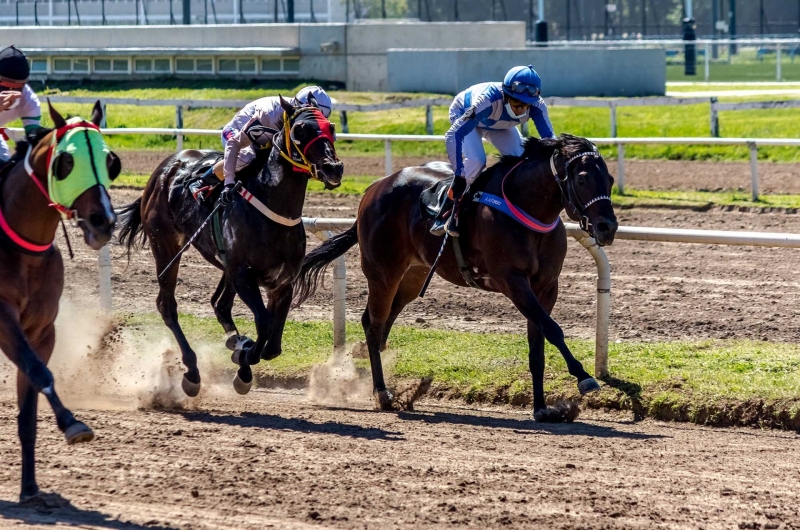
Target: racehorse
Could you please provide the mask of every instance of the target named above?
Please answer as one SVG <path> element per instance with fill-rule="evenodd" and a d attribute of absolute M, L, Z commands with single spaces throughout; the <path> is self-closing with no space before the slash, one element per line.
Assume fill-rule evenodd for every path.
<path fill-rule="evenodd" d="M 98 102 L 94 107 L 91 123 L 75 118 L 67 121 L 50 105 L 50 115 L 56 129 L 40 129 L 26 140 L 17 143 L 17 152 L 0 177 L 0 348 L 18 368 L 17 387 L 19 409 L 18 432 L 22 447 L 21 501 L 36 497 L 39 491 L 35 476 L 35 451 L 38 393 L 44 394 L 54 411 L 57 424 L 69 444 L 92 441 L 94 434 L 89 427 L 77 419 L 61 402 L 54 388 L 54 378 L 47 366 L 55 344 L 55 321 L 64 284 L 64 269 L 61 252 L 52 244 L 62 215 L 72 219 L 81 227 L 86 244 L 97 251 L 111 239 L 116 219 L 106 188 L 121 170 L 119 159 L 107 147 L 98 128 L 102 118 L 102 108 Z"/>
<path fill-rule="evenodd" d="M 233 351 L 232 360 L 240 366 L 232 384 L 238 393 L 247 394 L 252 384 L 251 365 L 277 357 L 281 352 L 281 338 L 293 295 L 292 282 L 299 272 L 305 253 L 306 239 L 301 217 L 308 180 L 312 178 L 322 181 L 327 189 L 334 189 L 342 183 L 343 167 L 335 152 L 332 126 L 314 104 L 295 107 L 281 98 L 284 113 L 284 128 L 273 136 L 271 149 L 260 151 L 256 160 L 237 175 L 245 184 L 234 202 L 221 210 L 220 220 L 216 226 L 203 227 L 211 211 L 209 206 L 200 205 L 182 182 L 194 173 L 197 163 L 214 155 L 209 151 L 185 150 L 167 158 L 154 171 L 141 197 L 120 211 L 122 226 L 118 240 L 127 245 L 128 254 L 147 237 L 154 256 L 159 283 L 157 306 L 164 322 L 173 333 L 181 349 L 183 362 L 187 369 L 182 380 L 182 388 L 187 395 L 193 397 L 199 393 L 201 382 L 196 356 L 180 327 L 175 296 L 180 259 L 171 267 L 165 270 L 193 234 L 200 233 L 192 243 L 205 260 L 224 272 L 211 301 L 218 320 L 229 337 L 226 344 Z M 230 314 L 236 294 L 254 314 L 257 336 L 255 342 L 239 334 Z M 267 290 L 268 302 L 265 307 L 259 286 Z"/>
<path fill-rule="evenodd" d="M 508 297 L 527 320 L 530 371 L 532 375 L 534 418 L 543 421 L 562 421 L 565 409 L 547 408 L 543 388 L 545 338 L 559 349 L 582 394 L 599 389 L 598 383 L 585 370 L 566 345 L 561 327 L 550 317 L 558 292 L 558 279 L 567 250 L 566 231 L 559 218 L 562 210 L 588 230 L 599 245 L 612 244 L 618 224 L 609 198 L 614 180 L 592 142 L 582 138 L 562 134 L 558 139 L 527 139 L 522 157 L 504 156 L 497 164 L 483 172 L 473 187 L 492 200 L 469 204 L 459 212 L 459 247 L 447 246 L 435 272 L 454 285 L 467 286 L 469 282 L 486 291 L 499 292 Z M 368 303 L 362 317 L 371 366 L 377 408 L 387 410 L 396 406 L 384 380 L 380 352 L 385 349 L 391 327 L 404 307 L 418 297 L 443 240 L 428 233 L 432 222 L 421 206 L 421 195 L 451 174 L 431 167 L 409 167 L 373 183 L 362 197 L 355 226 L 323 243 L 306 256 L 297 284 L 296 305 L 313 295 L 326 265 L 356 244 L 360 244 L 362 269 L 368 281 Z M 508 213 L 502 213 L 486 204 L 506 202 Z M 459 267 L 456 251 L 460 248 L 464 261 Z"/>

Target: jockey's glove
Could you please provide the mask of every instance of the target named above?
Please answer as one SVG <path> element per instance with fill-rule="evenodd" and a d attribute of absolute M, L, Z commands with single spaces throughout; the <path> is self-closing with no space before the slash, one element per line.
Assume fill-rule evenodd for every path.
<path fill-rule="evenodd" d="M 225 183 L 224 187 L 219 197 L 219 202 L 223 207 L 228 205 L 232 203 L 235 197 L 234 187 L 236 183 Z"/>
<path fill-rule="evenodd" d="M 455 177 L 451 186 L 448 194 L 450 199 L 456 200 L 462 197 L 467 188 L 467 183 L 466 179 L 462 176 L 455 176 Z"/>

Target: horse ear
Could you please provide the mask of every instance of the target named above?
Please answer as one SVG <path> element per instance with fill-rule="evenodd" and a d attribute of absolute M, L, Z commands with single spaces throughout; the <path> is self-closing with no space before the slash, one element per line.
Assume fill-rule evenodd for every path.
<path fill-rule="evenodd" d="M 52 120 L 56 129 L 66 126 L 66 121 L 61 115 L 53 106 L 48 97 L 47 100 L 49 108 L 49 113 Z"/>
<path fill-rule="evenodd" d="M 282 107 L 287 113 L 291 115 L 294 111 L 294 106 L 286 100 L 280 95 L 279 94 L 280 103 Z"/>
<path fill-rule="evenodd" d="M 99 128 L 103 120 L 103 116 L 104 112 L 100 101 L 97 100 L 93 108 L 91 119 L 91 122 Z"/>
<path fill-rule="evenodd" d="M 309 93 L 308 98 L 308 104 L 314 107 L 319 108 L 318 102 L 317 101 L 313 94 L 314 93 Z"/>

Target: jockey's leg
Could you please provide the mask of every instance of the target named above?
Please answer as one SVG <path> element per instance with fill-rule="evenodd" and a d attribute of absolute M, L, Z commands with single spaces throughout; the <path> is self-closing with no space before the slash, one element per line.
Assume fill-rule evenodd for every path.
<path fill-rule="evenodd" d="M 2 129 L 0 129 L 0 170 L 10 161 L 11 157 L 11 153 L 7 143 L 4 139 L 2 135 Z"/>
<path fill-rule="evenodd" d="M 524 151 L 523 144 L 524 139 L 517 128 L 514 127 L 509 129 L 499 130 L 485 131 L 484 136 L 499 152 L 501 156 L 509 155 L 512 156 L 522 156 Z"/>
<path fill-rule="evenodd" d="M 471 183 L 479 176 L 486 164 L 486 155 L 482 143 L 481 133 L 476 129 L 465 137 L 462 146 L 462 150 L 465 178 L 456 176 L 448 192 L 448 198 L 453 201 L 453 208 L 448 208 L 446 203 L 435 220 L 430 230 L 433 235 L 442 236 L 447 229 L 454 238 L 458 236 L 455 225 L 451 221 L 457 214 L 461 199 Z M 444 215 L 449 211 L 453 212 L 447 219 Z"/>

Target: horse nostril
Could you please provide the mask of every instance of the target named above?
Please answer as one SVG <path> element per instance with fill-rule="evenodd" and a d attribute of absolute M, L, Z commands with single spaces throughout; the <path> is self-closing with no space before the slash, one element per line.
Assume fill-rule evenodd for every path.
<path fill-rule="evenodd" d="M 89 221 L 92 226 L 96 228 L 101 228 L 106 225 L 106 216 L 100 213 L 94 213 L 89 216 Z"/>
<path fill-rule="evenodd" d="M 607 222 L 603 221 L 599 222 L 597 226 L 597 230 L 602 233 L 605 233 L 610 231 L 610 226 Z"/>

